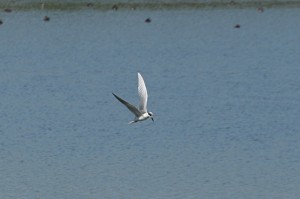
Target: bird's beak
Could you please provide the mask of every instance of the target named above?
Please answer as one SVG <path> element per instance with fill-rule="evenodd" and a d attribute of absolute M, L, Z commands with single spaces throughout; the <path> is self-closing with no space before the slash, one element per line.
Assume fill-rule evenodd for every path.
<path fill-rule="evenodd" d="M 154 120 L 152 116 L 151 118 L 154 123 Z"/>

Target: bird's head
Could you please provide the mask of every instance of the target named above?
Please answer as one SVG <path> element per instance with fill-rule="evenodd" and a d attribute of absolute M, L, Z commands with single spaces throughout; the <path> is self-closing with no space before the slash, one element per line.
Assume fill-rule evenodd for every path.
<path fill-rule="evenodd" d="M 153 114 L 152 112 L 148 112 L 149 117 L 151 118 L 154 123 Z"/>

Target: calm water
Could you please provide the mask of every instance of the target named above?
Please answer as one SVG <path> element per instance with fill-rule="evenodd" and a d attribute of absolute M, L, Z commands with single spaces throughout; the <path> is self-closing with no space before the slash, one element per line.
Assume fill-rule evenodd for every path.
<path fill-rule="evenodd" d="M 87 11 L 67 12 L 23 12 L 1 13 L 3 23 L 0 27 L 0 109 L 0 198 L 88 199 L 160 199 L 167 198 L 178 199 L 219 198 L 230 199 L 299 198 L 300 172 L 300 66 L 300 40 L 299 27 L 300 13 L 298 9 L 274 9 L 259 13 L 254 9 L 219 10 L 128 11 L 108 12 Z M 111 91 L 137 105 L 137 71 L 144 76 L 149 94 L 148 109 L 155 113 L 155 123 L 150 120 L 132 125 L 126 125 L 134 116 L 111 95 Z M 49 23 L 42 20 L 45 14 L 50 17 Z M 143 22 L 148 16 L 152 19 L 151 23 Z M 238 23 L 241 28 L 233 28 Z"/>

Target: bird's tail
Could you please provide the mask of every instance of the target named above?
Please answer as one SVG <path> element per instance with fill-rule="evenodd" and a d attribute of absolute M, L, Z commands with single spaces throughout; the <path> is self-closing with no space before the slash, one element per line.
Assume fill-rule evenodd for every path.
<path fill-rule="evenodd" d="M 131 121 L 127 124 L 131 124 L 136 122 L 138 121 Z"/>

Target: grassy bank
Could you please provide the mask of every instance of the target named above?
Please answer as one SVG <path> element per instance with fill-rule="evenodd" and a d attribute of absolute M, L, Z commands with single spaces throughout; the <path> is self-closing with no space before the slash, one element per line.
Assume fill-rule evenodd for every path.
<path fill-rule="evenodd" d="M 270 8 L 273 7 L 300 7 L 300 1 L 246 1 L 240 2 L 230 1 L 226 2 L 222 1 L 218 2 L 174 2 L 176 3 L 169 2 L 161 3 L 163 2 L 149 3 L 145 2 L 136 3 L 116 2 L 110 3 L 106 2 L 102 3 L 96 2 L 61 2 L 45 1 L 44 3 L 38 2 L 5 2 L 7 3 L 0 2 L 0 8 L 2 11 L 17 10 L 37 10 L 41 9 L 50 10 L 70 10 L 91 9 L 107 11 L 105 10 L 131 9 L 151 9 L 155 10 L 160 9 L 192 9 L 215 8 L 222 8 L 220 9 L 229 8 L 239 8 L 262 7 Z"/>

